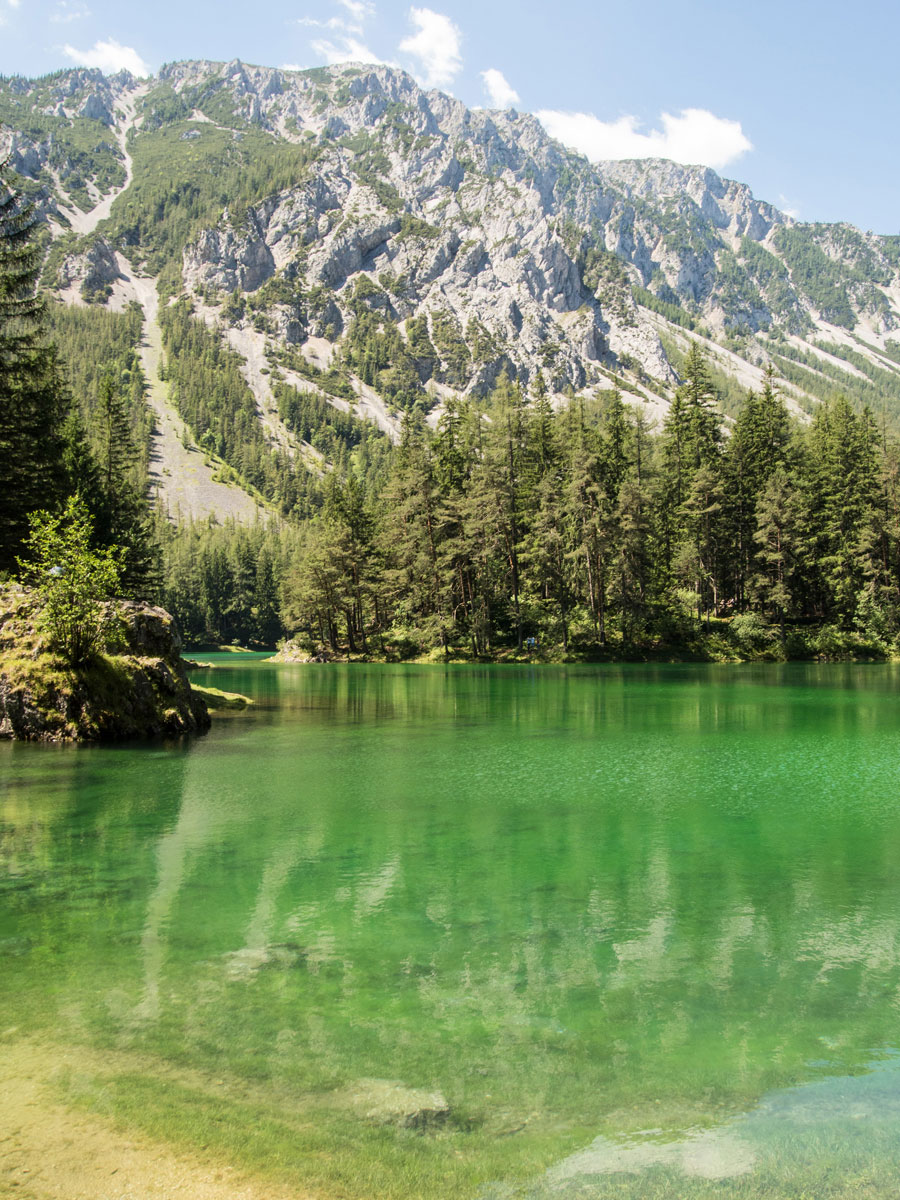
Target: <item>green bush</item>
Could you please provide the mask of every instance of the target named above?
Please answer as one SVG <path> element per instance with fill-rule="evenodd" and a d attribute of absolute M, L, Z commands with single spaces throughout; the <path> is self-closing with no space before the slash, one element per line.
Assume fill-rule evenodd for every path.
<path fill-rule="evenodd" d="M 115 547 L 98 550 L 91 548 L 92 523 L 84 503 L 77 497 L 69 497 L 65 510 L 60 515 L 38 510 L 30 516 L 30 534 L 25 543 L 30 559 L 17 559 L 25 580 L 36 588 L 42 600 L 41 626 L 48 635 L 50 648 L 58 651 L 70 666 L 83 665 L 105 648 L 110 619 L 102 602 L 116 591 L 119 581 L 119 548 Z"/>
<path fill-rule="evenodd" d="M 742 650 L 758 650 L 772 640 L 772 632 L 765 620 L 758 612 L 748 612 L 735 615 L 730 623 L 729 634 Z"/>

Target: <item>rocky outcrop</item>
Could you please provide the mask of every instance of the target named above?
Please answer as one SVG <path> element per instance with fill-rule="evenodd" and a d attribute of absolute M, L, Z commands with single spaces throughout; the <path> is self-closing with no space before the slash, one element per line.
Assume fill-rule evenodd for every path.
<path fill-rule="evenodd" d="M 161 608 L 132 601 L 109 602 L 107 615 L 111 651 L 76 669 L 68 667 L 50 651 L 41 626 L 39 601 L 33 592 L 13 586 L 0 590 L 0 737 L 21 740 L 55 741 L 107 741 L 199 732 L 209 729 L 210 720 L 204 700 L 192 692 L 181 656 L 181 642 L 172 617 Z"/>
<path fill-rule="evenodd" d="M 107 126 L 113 126 L 115 122 L 108 100 L 95 92 L 91 92 L 87 95 L 78 108 L 78 115 L 89 119 L 98 121 Z"/>
<path fill-rule="evenodd" d="M 332 660 L 333 654 L 324 644 L 301 643 L 295 639 L 291 639 L 280 644 L 277 651 L 272 657 L 272 661 L 295 664 L 327 663 Z"/>
<path fill-rule="evenodd" d="M 117 121 L 121 121 L 138 87 L 133 77 L 126 71 L 108 77 L 98 69 L 73 69 L 34 80 L 13 77 L 0 81 L 0 92 L 15 96 L 24 121 L 22 127 L 11 132 L 6 125 L 0 132 L 0 159 L 8 154 L 11 168 L 37 185 L 30 193 L 39 216 L 57 222 L 62 229 L 69 229 L 72 206 L 85 210 L 122 181 L 125 169 L 125 155 L 116 132 Z M 29 110 L 39 121 L 26 120 Z M 91 148 L 84 142 L 86 129 Z"/>
<path fill-rule="evenodd" d="M 59 269 L 58 278 L 59 286 L 63 288 L 77 287 L 85 297 L 105 293 L 120 276 L 120 272 L 114 249 L 105 238 L 99 238 L 88 248 L 65 258 Z"/>
<path fill-rule="evenodd" d="M 188 286 L 201 288 L 210 286 L 221 291 L 255 291 L 273 275 L 275 268 L 273 256 L 261 234 L 256 219 L 248 219 L 244 228 L 235 229 L 225 216 L 221 228 L 204 231 L 194 244 L 184 249 L 183 274 Z"/>

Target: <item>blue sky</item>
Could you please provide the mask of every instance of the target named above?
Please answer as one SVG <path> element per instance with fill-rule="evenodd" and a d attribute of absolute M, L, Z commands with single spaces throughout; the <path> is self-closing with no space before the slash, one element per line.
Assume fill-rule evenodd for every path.
<path fill-rule="evenodd" d="M 469 105 L 510 105 L 540 114 L 550 132 L 594 158 L 652 154 L 703 162 L 750 185 L 755 193 L 806 220 L 844 220 L 881 233 L 900 233 L 900 159 L 896 147 L 900 106 L 900 6 L 862 0 L 854 4 L 761 1 L 741 6 L 702 1 L 677 6 L 663 0 L 529 4 L 467 0 L 426 0 L 420 6 L 383 0 L 272 0 L 264 5 L 163 0 L 126 4 L 116 0 L 0 0 L 0 73 L 38 75 L 80 62 L 114 71 L 120 65 L 157 69 L 163 62 L 195 57 L 303 67 L 352 58 L 393 63 L 412 71 L 422 82 L 451 92 Z"/>

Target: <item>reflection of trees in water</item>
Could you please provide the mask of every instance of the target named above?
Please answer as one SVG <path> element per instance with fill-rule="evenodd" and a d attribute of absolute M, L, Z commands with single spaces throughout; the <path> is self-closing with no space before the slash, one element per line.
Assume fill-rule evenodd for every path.
<path fill-rule="evenodd" d="M 664 668 L 643 673 L 644 696 L 631 690 L 633 668 L 604 669 L 604 674 L 466 669 L 297 668 L 287 707 L 160 758 L 134 751 L 88 753 L 60 792 L 59 811 L 41 844 L 27 848 L 45 890 L 23 927 L 60 945 L 54 975 L 59 1012 L 100 993 L 112 1032 L 182 1058 L 264 1072 L 301 1089 L 371 1075 L 442 1087 L 453 1103 L 478 1111 L 533 1112 L 600 1121 L 607 1112 L 657 1100 L 696 1107 L 742 1105 L 775 1085 L 808 1078 L 816 1059 L 853 1071 L 892 1036 L 900 947 L 895 891 L 900 847 L 891 812 L 849 796 L 833 804 L 784 791 L 782 780 L 766 776 L 769 741 L 734 750 L 742 733 L 803 740 L 821 717 L 761 686 L 766 704 L 685 670 L 677 688 Z M 863 718 L 837 693 L 829 729 L 852 729 Z M 873 728 L 886 719 L 874 700 L 866 702 Z"/>
<path fill-rule="evenodd" d="M 782 1082 L 806 1077 L 808 1061 L 825 1058 L 853 1070 L 893 1029 L 891 998 L 900 982 L 900 927 L 894 907 L 895 840 L 848 818 L 815 825 L 768 809 L 755 813 L 692 807 L 654 812 L 653 804 L 545 805 L 505 792 L 495 804 L 448 783 L 453 795 L 431 800 L 416 765 L 379 760 L 367 743 L 366 773 L 382 780 L 379 808 L 348 792 L 352 747 L 344 743 L 329 772 L 308 789 L 303 770 L 266 781 L 264 801 L 248 807 L 231 795 L 229 755 L 191 761 L 178 820 L 159 840 L 157 882 L 148 906 L 143 960 L 152 993 L 187 1011 L 223 1056 L 258 1057 L 274 1074 L 315 1081 L 365 1075 L 400 1077 L 414 1084 L 433 1081 L 475 1102 L 482 1093 L 553 1112 L 603 1112 L 629 1094 L 635 1104 L 652 1097 L 709 1094 L 739 1104 Z M 199 967 L 172 945 L 191 942 Z M 195 967 L 203 986 L 188 995 Z"/>
<path fill-rule="evenodd" d="M 4 763 L 4 793 L 0 819 L 13 845 L 28 845 L 18 862 L 19 892 L 3 905 L 7 928 L 14 929 L 30 953 L 17 959 L 11 971 L 0 970 L 0 986 L 9 998 L 10 1010 L 22 1019 L 80 1035 L 105 1023 L 108 1008 L 129 1011 L 134 1001 L 134 929 L 141 924 L 154 873 L 155 844 L 177 812 L 186 761 L 195 742 L 185 739 L 140 747 L 40 746 L 13 747 L 18 753 Z"/>

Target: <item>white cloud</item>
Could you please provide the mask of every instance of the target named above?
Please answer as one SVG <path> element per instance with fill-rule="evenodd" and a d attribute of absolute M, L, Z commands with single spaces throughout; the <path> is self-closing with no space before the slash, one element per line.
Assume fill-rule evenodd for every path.
<path fill-rule="evenodd" d="M 152 70 L 132 47 L 123 46 L 112 38 L 107 41 L 97 41 L 91 50 L 82 51 L 69 45 L 63 46 L 63 51 L 76 65 L 93 68 L 98 68 L 106 74 L 114 74 L 124 69 L 141 78 L 152 75 Z"/>
<path fill-rule="evenodd" d="M 780 194 L 778 200 L 778 206 L 783 213 L 794 220 L 799 220 L 801 215 L 800 209 L 783 194 Z"/>
<path fill-rule="evenodd" d="M 329 65 L 335 65 L 352 62 L 378 65 L 384 61 L 363 42 L 363 23 L 375 14 L 375 6 L 368 0 L 335 0 L 347 12 L 352 20 L 337 15 L 326 20 L 306 17 L 297 20 L 298 25 L 331 31 L 336 35 L 333 40 L 321 37 L 310 42 L 313 53 Z"/>
<path fill-rule="evenodd" d="M 498 109 L 504 109 L 520 103 L 520 97 L 498 69 L 491 68 L 480 73 L 491 103 L 491 107 Z"/>
<path fill-rule="evenodd" d="M 14 8 L 18 8 L 20 5 L 20 0 L 8 0 L 10 7 Z"/>
<path fill-rule="evenodd" d="M 706 110 L 690 108 L 675 116 L 668 113 L 661 114 L 662 130 L 640 131 L 637 118 L 625 115 L 614 122 L 604 122 L 590 114 L 543 110 L 536 114 L 550 135 L 585 154 L 593 161 L 653 157 L 667 158 L 683 164 L 700 164 L 720 169 L 753 148 L 739 122 L 718 117 Z"/>
<path fill-rule="evenodd" d="M 357 23 L 362 23 L 375 14 L 375 6 L 367 0 L 337 0 L 345 9 Z"/>
<path fill-rule="evenodd" d="M 88 17 L 92 14 L 87 7 L 67 0 L 61 0 L 49 17 L 50 23 L 65 24 Z"/>
<path fill-rule="evenodd" d="M 347 34 L 361 35 L 364 31 L 361 25 L 349 23 L 340 17 L 333 17 L 327 20 L 306 17 L 296 19 L 295 23 L 301 27 L 314 28 L 325 30 L 337 31 Z"/>
<path fill-rule="evenodd" d="M 316 39 L 311 44 L 313 51 L 319 58 L 323 58 L 328 65 L 334 65 L 353 62 L 368 64 L 380 64 L 383 60 L 356 38 L 350 36 L 340 38 L 338 42 L 333 42 L 323 39 Z"/>
<path fill-rule="evenodd" d="M 410 8 L 410 20 L 418 32 L 404 39 L 399 45 L 399 49 L 419 60 L 420 69 L 416 76 L 428 88 L 447 88 L 462 68 L 461 51 L 461 32 L 449 17 L 426 8 Z"/>
<path fill-rule="evenodd" d="M 302 27 L 325 29 L 342 29 L 346 27 L 344 21 L 340 18 L 332 18 L 325 20 L 309 17 L 302 17 L 296 19 L 294 23 Z"/>

